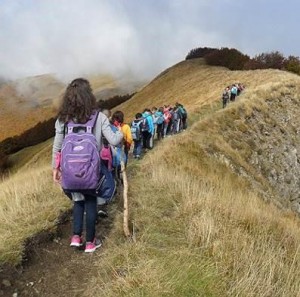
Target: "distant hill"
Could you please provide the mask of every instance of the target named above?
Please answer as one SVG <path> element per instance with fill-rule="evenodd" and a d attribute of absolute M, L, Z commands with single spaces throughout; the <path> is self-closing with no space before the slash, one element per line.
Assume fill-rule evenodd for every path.
<path fill-rule="evenodd" d="M 53 101 L 59 96 L 63 89 L 64 85 L 59 81 L 50 75 L 40 75 L 42 76 L 31 77 L 11 82 L 5 83 L 0 86 L 0 126 L 6 128 L 1 130 L 0 136 L 0 140 L 19 134 L 32 127 L 39 122 L 48 119 L 54 115 L 53 106 Z"/>
<path fill-rule="evenodd" d="M 228 85 L 239 82 L 245 84 L 247 89 L 251 89 L 260 85 L 280 80 L 289 77 L 295 77 L 295 75 L 287 73 L 283 71 L 269 69 L 265 70 L 235 71 L 231 71 L 227 68 L 210 66 L 206 65 L 204 59 L 200 58 L 191 60 L 183 61 L 167 69 L 160 74 L 139 92 L 128 101 L 118 107 L 125 112 L 126 117 L 128 121 L 132 119 L 138 105 L 140 111 L 147 107 L 152 109 L 152 106 L 161 106 L 164 104 L 173 104 L 179 102 L 185 105 L 189 112 L 193 112 L 200 108 L 204 105 L 216 102 L 220 102 L 221 95 L 224 88 Z"/>
<path fill-rule="evenodd" d="M 0 135 L 0 141 L 6 138 L 21 134 L 38 123 L 47 120 L 55 115 L 59 101 L 65 89 L 65 84 L 60 81 L 53 75 L 49 74 L 45 74 L 9 82 L 2 81 L 0 84 L 0 126 L 6 128 L 1 130 Z M 143 81 L 135 81 L 134 79 L 126 78 L 117 80 L 107 74 L 88 77 L 94 92 L 98 100 L 104 100 L 116 95 L 123 95 L 132 93 L 141 88 L 146 83 Z"/>

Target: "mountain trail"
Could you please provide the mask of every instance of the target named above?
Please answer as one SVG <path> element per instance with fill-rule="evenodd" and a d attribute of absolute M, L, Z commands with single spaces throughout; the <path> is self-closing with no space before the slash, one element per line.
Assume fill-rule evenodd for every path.
<path fill-rule="evenodd" d="M 120 190 L 119 189 L 114 201 L 108 208 L 108 217 L 104 218 L 99 218 L 96 228 L 97 235 L 103 242 L 103 246 L 93 254 L 85 254 L 83 250 L 69 247 L 72 227 L 71 211 L 62 215 L 55 232 L 46 231 L 37 235 L 33 238 L 29 239 L 26 245 L 24 261 L 20 267 L 4 267 L 0 273 L 0 296 L 28 296 L 32 297 L 39 296 L 60 296 L 71 297 L 81 296 L 84 290 L 84 282 L 94 273 L 96 254 L 99 256 L 100 250 L 105 248 L 105 239 L 109 236 L 114 220 L 117 211 L 122 211 Z"/>

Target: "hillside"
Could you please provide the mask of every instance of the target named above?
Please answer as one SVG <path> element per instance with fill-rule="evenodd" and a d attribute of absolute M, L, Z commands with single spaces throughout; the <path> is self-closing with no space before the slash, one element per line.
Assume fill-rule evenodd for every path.
<path fill-rule="evenodd" d="M 0 108 L 1 110 L 0 125 L 5 128 L 0 132 L 0 141 L 8 137 L 19 135 L 26 130 L 36 125 L 39 121 L 43 121 L 53 116 L 53 101 L 59 95 L 64 85 L 50 75 L 45 75 L 43 76 L 32 77 L 12 82 L 6 83 L 0 86 Z"/>
<path fill-rule="evenodd" d="M 0 85 L 0 126 L 5 127 L 0 134 L 0 141 L 8 137 L 19 135 L 23 132 L 34 126 L 39 122 L 47 120 L 55 115 L 59 101 L 65 89 L 65 84 L 57 79 L 54 75 L 46 74 L 17 80 L 12 82 L 4 83 Z M 121 95 L 134 93 L 144 85 L 146 81 L 134 81 L 133 78 L 116 79 L 108 75 L 95 75 L 88 78 L 98 100 L 104 100 L 116 95 Z"/>
<path fill-rule="evenodd" d="M 140 161 L 132 161 L 129 166 L 130 198 L 130 218 L 134 234 L 133 241 L 124 239 L 122 233 L 122 209 L 121 202 L 112 205 L 113 220 L 102 250 L 89 259 L 80 253 L 74 253 L 69 249 L 64 249 L 65 257 L 71 258 L 70 263 L 60 267 L 61 261 L 47 265 L 46 258 L 39 259 L 40 265 L 34 266 L 35 277 L 28 267 L 24 272 L 25 280 L 27 272 L 34 284 L 32 289 L 25 285 L 19 288 L 37 296 L 50 296 L 59 289 L 63 296 L 89 296 L 101 294 L 105 296 L 285 296 L 300 296 L 300 258 L 299 251 L 300 241 L 299 200 L 297 188 L 300 171 L 299 117 L 300 77 L 285 72 L 272 70 L 254 71 L 230 71 L 224 68 L 206 66 L 201 59 L 181 62 L 165 71 L 118 109 L 123 110 L 128 120 L 142 108 L 182 102 L 187 108 L 190 118 L 190 128 L 183 133 L 163 140 Z M 30 150 L 19 152 L 14 159 L 16 173 L 0 184 L 0 239 L 4 244 L 0 245 L 1 262 L 17 263 L 21 260 L 23 248 L 22 243 L 30 235 L 54 226 L 60 210 L 70 206 L 57 187 L 53 186 L 49 167 L 51 143 L 40 144 L 42 152 L 30 159 Z M 224 87 L 234 82 L 241 82 L 246 85 L 246 89 L 236 102 L 225 109 L 221 109 L 220 95 Z M 84 276 L 88 264 L 88 275 L 80 285 L 72 276 L 78 269 Z M 53 256 L 47 245 L 43 251 Z M 57 271 L 61 271 L 64 277 L 56 278 Z M 63 237 L 64 244 L 69 239 Z"/>
<path fill-rule="evenodd" d="M 129 121 L 136 111 L 136 106 L 139 106 L 139 111 L 147 107 L 158 106 L 165 104 L 174 104 L 178 101 L 185 105 L 190 112 L 195 112 L 205 105 L 219 101 L 223 90 L 228 85 L 238 82 L 243 83 L 250 91 L 259 86 L 295 77 L 295 75 L 286 72 L 275 70 L 234 71 L 229 71 L 227 68 L 206 66 L 203 59 L 195 59 L 181 62 L 163 72 L 139 92 L 130 100 L 119 107 L 122 111 L 123 109 Z"/>

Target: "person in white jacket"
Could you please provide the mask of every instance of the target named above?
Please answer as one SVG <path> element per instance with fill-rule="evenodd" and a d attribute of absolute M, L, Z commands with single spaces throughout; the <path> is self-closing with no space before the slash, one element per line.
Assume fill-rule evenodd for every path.
<path fill-rule="evenodd" d="M 98 112 L 96 106 L 96 100 L 89 83 L 86 79 L 79 78 L 72 81 L 67 87 L 63 97 L 62 103 L 59 110 L 57 120 L 55 124 L 55 135 L 52 153 L 53 181 L 61 183 L 61 173 L 58 157 L 62 148 L 62 144 L 67 131 L 66 126 L 69 121 L 82 124 L 87 122 Z M 68 195 L 74 201 L 73 210 L 73 237 L 72 235 L 70 246 L 79 247 L 83 245 L 82 234 L 83 226 L 84 210 L 86 213 L 86 239 L 85 252 L 94 252 L 97 248 L 101 246 L 101 241 L 96 239 L 96 235 L 97 203 L 97 197 L 95 196 L 74 192 Z M 102 148 L 102 134 L 113 146 L 118 144 L 123 140 L 123 135 L 121 131 L 112 131 L 108 118 L 103 113 L 99 112 L 92 132 L 95 136 L 99 148 Z"/>

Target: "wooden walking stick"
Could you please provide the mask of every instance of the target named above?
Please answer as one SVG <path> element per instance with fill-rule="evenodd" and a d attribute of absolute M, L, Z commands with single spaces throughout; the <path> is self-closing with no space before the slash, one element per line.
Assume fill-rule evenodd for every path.
<path fill-rule="evenodd" d="M 123 158 L 122 157 L 121 164 L 121 170 L 123 178 L 123 205 L 124 209 L 123 224 L 123 230 L 126 237 L 130 237 L 129 223 L 128 206 L 128 184 L 125 166 Z"/>

